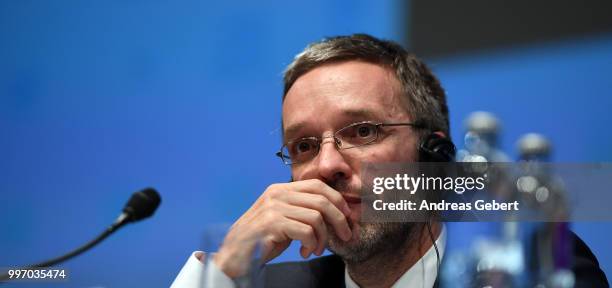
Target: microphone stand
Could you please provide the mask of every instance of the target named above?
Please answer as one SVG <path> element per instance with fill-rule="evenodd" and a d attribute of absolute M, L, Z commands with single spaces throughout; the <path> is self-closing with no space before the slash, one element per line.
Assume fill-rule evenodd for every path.
<path fill-rule="evenodd" d="M 151 216 L 161 202 L 161 199 L 158 193 L 152 188 L 148 188 L 133 194 L 123 211 L 113 224 L 94 239 L 80 247 L 62 256 L 58 257 L 22 268 L 19 270 L 25 270 L 48 267 L 58 264 L 77 256 L 90 249 L 105 239 L 127 223 L 137 221 Z M 11 279 L 8 273 L 0 274 L 0 284 L 5 283 L 4 281 Z"/>

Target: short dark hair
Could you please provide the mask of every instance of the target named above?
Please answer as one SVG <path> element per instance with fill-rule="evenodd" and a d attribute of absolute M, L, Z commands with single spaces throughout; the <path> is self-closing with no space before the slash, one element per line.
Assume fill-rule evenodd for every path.
<path fill-rule="evenodd" d="M 413 121 L 420 123 L 431 131 L 440 131 L 450 137 L 448 110 L 445 93 L 438 80 L 424 62 L 395 42 L 386 40 L 382 40 L 366 34 L 352 34 L 354 35 L 330 37 L 318 42 L 308 45 L 302 52 L 295 56 L 294 60 L 286 69 L 284 73 L 284 85 L 283 102 L 290 89 L 297 79 L 309 71 L 324 64 L 354 60 L 360 60 L 384 66 L 394 71 L 397 78 L 401 83 L 405 98 L 407 111 L 414 117 Z"/>

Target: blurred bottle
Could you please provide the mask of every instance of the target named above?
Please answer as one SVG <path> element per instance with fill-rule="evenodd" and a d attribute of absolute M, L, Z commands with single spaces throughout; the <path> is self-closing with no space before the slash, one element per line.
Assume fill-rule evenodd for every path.
<path fill-rule="evenodd" d="M 469 247 L 458 247 L 457 252 L 449 255 L 447 268 L 442 273 L 443 283 L 449 287 L 523 287 L 523 282 L 521 278 L 525 266 L 523 246 L 516 236 L 517 223 L 510 221 L 498 222 L 461 223 L 461 231 L 470 237 Z M 464 138 L 464 148 L 457 152 L 456 162 L 479 163 L 478 167 L 486 167 L 487 183 L 487 193 L 479 193 L 477 199 L 505 201 L 513 196 L 514 191 L 511 184 L 512 177 L 505 169 L 507 165 L 499 164 L 511 161 L 509 157 L 498 147 L 501 128 L 500 122 L 493 114 L 488 112 L 479 111 L 470 114 L 464 122 L 466 131 Z M 459 223 L 453 223 L 455 227 Z"/>
<path fill-rule="evenodd" d="M 492 113 L 481 111 L 476 111 L 469 115 L 464 122 L 466 133 L 464 136 L 464 149 L 459 150 L 457 154 L 457 162 L 509 162 L 509 157 L 498 148 L 498 141 L 501 128 L 498 119 Z"/>
<path fill-rule="evenodd" d="M 520 164 L 516 184 L 517 195 L 526 206 L 525 208 L 534 211 L 540 215 L 542 222 L 534 224 L 530 232 L 531 243 L 529 264 L 533 284 L 537 287 L 569 288 L 574 287 L 575 279 L 571 267 L 572 245 L 569 224 L 563 221 L 569 217 L 569 210 L 564 186 L 562 180 L 555 176 L 552 165 L 546 162 L 550 161 L 552 148 L 550 141 L 540 134 L 530 133 L 521 137 L 517 143 Z"/>
<path fill-rule="evenodd" d="M 524 161 L 533 161 L 548 162 L 550 159 L 552 147 L 548 139 L 546 139 L 543 135 L 536 133 L 528 133 L 519 138 L 517 142 L 517 148 L 519 156 L 519 160 Z"/>

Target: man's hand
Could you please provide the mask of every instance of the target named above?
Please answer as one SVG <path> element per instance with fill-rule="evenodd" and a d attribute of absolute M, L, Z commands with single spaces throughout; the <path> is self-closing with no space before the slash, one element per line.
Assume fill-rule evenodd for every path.
<path fill-rule="evenodd" d="M 320 180 L 313 179 L 302 181 L 270 185 L 258 199 L 232 226 L 214 260 L 225 274 L 233 278 L 241 276 L 247 272 L 257 245 L 261 244 L 262 252 L 261 256 L 263 261 L 267 262 L 276 257 L 288 247 L 292 240 L 297 240 L 301 241 L 300 253 L 305 259 L 313 253 L 318 256 L 322 254 L 327 244 L 328 234 L 326 223 L 330 225 L 341 240 L 348 241 L 352 235 L 347 219 L 351 212 L 349 207 L 339 192 L 333 189 Z"/>

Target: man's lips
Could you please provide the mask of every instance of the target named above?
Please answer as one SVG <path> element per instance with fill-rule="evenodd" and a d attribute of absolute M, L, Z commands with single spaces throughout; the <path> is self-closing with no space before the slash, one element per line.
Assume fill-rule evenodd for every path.
<path fill-rule="evenodd" d="M 361 198 L 357 196 L 349 195 L 344 194 L 343 197 L 347 203 L 347 204 L 352 205 L 357 204 L 361 204 Z"/>

